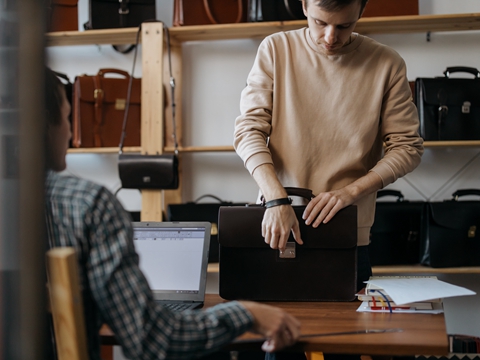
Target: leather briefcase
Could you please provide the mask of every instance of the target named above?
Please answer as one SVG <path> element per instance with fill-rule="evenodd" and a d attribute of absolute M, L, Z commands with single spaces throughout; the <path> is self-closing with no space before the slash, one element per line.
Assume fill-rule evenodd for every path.
<path fill-rule="evenodd" d="M 48 5 L 47 18 L 47 32 L 66 31 L 78 31 L 78 0 L 50 0 Z"/>
<path fill-rule="evenodd" d="M 120 142 L 130 76 L 126 71 L 115 69 L 100 69 L 96 75 L 82 75 L 75 78 L 73 94 L 74 101 L 73 106 L 73 134 L 72 143 L 74 147 L 118 147 Z M 141 79 L 133 78 L 125 142 L 124 146 L 140 146 L 141 118 Z M 122 77 L 106 77 L 111 74 L 116 74 Z"/>
<path fill-rule="evenodd" d="M 213 195 L 208 194 L 200 197 L 194 201 L 181 204 L 169 204 L 167 208 L 167 221 L 207 221 L 212 224 L 210 245 L 208 263 L 219 263 L 219 246 L 217 237 L 218 231 L 218 214 L 220 206 L 245 206 L 246 203 L 235 203 L 223 200 Z M 215 202 L 199 202 L 206 198 L 211 198 L 215 200 Z"/>
<path fill-rule="evenodd" d="M 366 6 L 362 17 L 394 16 L 417 15 L 419 14 L 419 7 L 418 0 L 400 0 L 402 1 L 394 0 L 369 0 Z"/>
<path fill-rule="evenodd" d="M 174 0 L 174 11 L 173 26 L 196 25 L 218 24 L 231 23 L 238 23 L 246 21 L 247 7 L 247 0 Z"/>
<path fill-rule="evenodd" d="M 351 206 L 340 210 L 331 221 L 316 228 L 306 225 L 301 216 L 306 206 L 293 206 L 299 222 L 303 245 L 295 244 L 292 234 L 283 255 L 277 250 L 272 249 L 265 243 L 261 233 L 261 225 L 265 209 L 262 205 L 240 206 L 220 207 L 218 224 L 219 228 L 218 238 L 220 246 L 219 265 L 219 293 L 222 298 L 229 300 L 241 299 L 261 301 L 350 301 L 355 299 L 356 288 L 357 206 Z"/>
<path fill-rule="evenodd" d="M 444 77 L 432 78 L 416 78 L 415 102 L 418 109 L 420 124 L 420 135 L 427 141 L 444 140 L 480 140 L 480 73 L 478 69 L 466 67 L 448 67 L 444 73 Z M 474 79 L 464 78 L 451 78 L 450 74 L 458 72 L 466 72 L 474 75 Z"/>
<path fill-rule="evenodd" d="M 251 22 L 274 21 L 301 20 L 306 19 L 306 18 L 303 12 L 302 2 L 297 0 L 248 0 L 248 21 Z"/>
<path fill-rule="evenodd" d="M 441 202 L 431 202 L 426 205 L 425 221 L 422 233 L 422 255 L 421 264 L 436 268 L 470 266 L 480 266 L 480 201 L 470 200 L 457 201 L 460 197 L 470 195 L 476 195 L 480 196 L 480 190 L 476 189 L 466 189 L 464 190 L 459 190 L 452 194 L 452 199 Z"/>
<path fill-rule="evenodd" d="M 369 248 L 370 262 L 372 266 L 385 265 L 418 264 L 420 261 L 420 240 L 422 212 L 425 205 L 424 201 L 413 202 L 405 200 L 403 195 L 400 191 L 392 190 L 382 190 L 377 193 L 377 199 L 383 197 L 392 196 L 396 197 L 396 201 L 377 201 L 374 221 L 371 231 L 371 235 Z"/>
<path fill-rule="evenodd" d="M 89 0 L 89 21 L 83 25 L 86 30 L 93 29 L 121 28 L 126 27 L 137 27 L 143 22 L 147 20 L 156 20 L 156 11 L 155 0 Z"/>

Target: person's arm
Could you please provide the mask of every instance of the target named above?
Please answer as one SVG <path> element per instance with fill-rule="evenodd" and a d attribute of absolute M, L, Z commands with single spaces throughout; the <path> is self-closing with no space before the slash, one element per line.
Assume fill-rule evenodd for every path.
<path fill-rule="evenodd" d="M 106 190 L 99 193 L 95 206 L 86 218 L 90 247 L 87 268 L 90 289 L 103 320 L 113 331 L 127 357 L 132 358 L 184 359 L 203 355 L 218 349 L 251 328 L 272 339 L 272 351 L 293 343 L 298 337 L 299 330 L 295 328 L 296 320 L 282 311 L 269 307 L 258 311 L 256 306 L 234 302 L 219 305 L 204 311 L 188 311 L 180 313 L 174 313 L 155 302 L 147 281 L 139 267 L 139 259 L 134 247 L 132 230 L 129 217 L 115 197 Z M 292 334 L 290 339 L 279 333 L 286 329 Z M 280 320 L 272 321 L 277 315 Z"/>

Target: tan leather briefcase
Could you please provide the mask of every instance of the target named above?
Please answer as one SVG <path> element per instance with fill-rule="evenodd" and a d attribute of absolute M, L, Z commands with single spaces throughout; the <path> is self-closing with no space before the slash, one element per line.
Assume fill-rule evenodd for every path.
<path fill-rule="evenodd" d="M 77 147 L 119 147 L 126 106 L 128 87 L 130 76 L 126 71 L 115 69 L 100 69 L 97 75 L 82 75 L 76 77 L 74 86 L 73 95 L 74 100 L 72 113 L 73 117 L 72 123 L 73 131 L 72 146 Z M 133 78 L 125 141 L 123 146 L 140 146 L 141 126 L 141 79 Z M 105 77 L 112 74 L 116 74 L 122 77 Z"/>

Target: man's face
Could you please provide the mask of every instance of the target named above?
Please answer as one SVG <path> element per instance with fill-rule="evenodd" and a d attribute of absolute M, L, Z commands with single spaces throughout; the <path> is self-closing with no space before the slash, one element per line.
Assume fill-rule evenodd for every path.
<path fill-rule="evenodd" d="M 65 95 L 65 91 L 62 91 L 63 95 L 63 99 L 61 107 L 61 122 L 57 125 L 49 125 L 47 131 L 47 164 L 49 168 L 55 171 L 63 171 L 66 167 L 66 156 L 69 145 L 69 142 L 71 138 L 71 131 L 69 119 L 70 109 L 70 105 Z"/>
<path fill-rule="evenodd" d="M 360 1 L 356 1 L 340 10 L 335 12 L 329 12 L 325 11 L 320 7 L 315 4 L 314 0 L 309 0 L 308 3 L 304 0 L 303 3 L 303 11 L 308 20 L 308 24 L 312 40 L 319 46 L 321 46 L 328 55 L 333 55 L 347 43 L 352 33 L 359 18 L 361 5 Z"/>

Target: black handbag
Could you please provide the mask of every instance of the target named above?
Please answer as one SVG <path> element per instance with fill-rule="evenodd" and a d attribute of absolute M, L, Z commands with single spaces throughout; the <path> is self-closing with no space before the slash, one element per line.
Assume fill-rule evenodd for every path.
<path fill-rule="evenodd" d="M 297 0 L 249 0 L 248 5 L 248 12 L 247 21 L 250 22 L 275 21 L 298 20 L 304 20 L 306 18 L 303 12 L 302 2 Z"/>
<path fill-rule="evenodd" d="M 201 196 L 194 201 L 181 204 L 169 204 L 167 208 L 167 221 L 207 221 L 212 224 L 210 245 L 208 263 L 218 263 L 219 259 L 219 246 L 217 237 L 218 231 L 218 214 L 220 206 L 245 206 L 246 203 L 235 203 L 223 200 L 211 194 L 208 194 Z M 214 202 L 200 202 L 207 197 L 215 200 Z"/>
<path fill-rule="evenodd" d="M 459 190 L 452 194 L 452 199 L 441 202 L 431 202 L 426 205 L 425 218 L 422 234 L 422 245 L 421 249 L 422 253 L 421 264 L 436 268 L 470 266 L 480 266 L 480 201 L 469 200 L 458 201 L 459 197 L 470 195 L 476 195 L 480 196 L 480 190 L 476 189 L 466 189 L 464 190 Z"/>
<path fill-rule="evenodd" d="M 169 35 L 168 28 L 164 25 L 167 41 L 167 46 L 170 76 L 171 78 L 170 84 L 171 88 L 173 133 L 175 148 L 175 154 L 158 154 L 154 155 L 142 154 L 123 154 L 123 146 L 126 134 L 126 128 L 128 117 L 128 111 L 130 103 L 131 88 L 138 46 L 135 47 L 135 52 L 134 59 L 127 96 L 121 139 L 120 138 L 118 167 L 119 175 L 121 182 L 121 188 L 136 189 L 177 189 L 179 185 L 178 162 L 178 146 L 176 134 L 175 109 L 175 82 L 172 74 Z M 138 43 L 141 25 L 137 33 L 137 45 Z"/>
<path fill-rule="evenodd" d="M 416 78 L 415 101 L 418 111 L 420 122 L 420 135 L 427 141 L 444 140 L 480 140 L 480 73 L 478 69 L 469 67 L 448 67 L 444 73 L 444 77 L 430 78 Z M 465 72 L 474 75 L 474 79 L 464 78 L 451 78 L 450 74 L 458 72 Z"/>
<path fill-rule="evenodd" d="M 400 191 L 392 190 L 382 190 L 377 192 L 377 199 L 384 197 L 391 196 L 396 197 L 396 201 L 377 201 L 374 221 L 371 231 L 369 250 L 370 262 L 372 266 L 385 265 L 418 264 L 420 261 L 420 240 L 422 212 L 425 205 L 424 201 L 413 202 L 404 199 L 403 195 Z"/>
<path fill-rule="evenodd" d="M 219 211 L 218 228 L 218 238 L 220 246 L 219 267 L 219 293 L 222 298 L 229 300 L 243 299 L 261 301 L 350 301 L 355 299 L 356 288 L 357 206 L 350 206 L 341 210 L 326 224 L 322 224 L 316 228 L 306 225 L 302 217 L 306 206 L 293 206 L 299 222 L 303 245 L 298 245 L 291 234 L 284 253 L 270 248 L 264 241 L 261 232 L 261 225 L 265 210 L 263 205 L 251 205 L 247 206 L 222 206 Z M 310 189 L 286 188 L 289 195 L 301 196 L 310 200 L 313 196 Z"/>
<path fill-rule="evenodd" d="M 149 20 L 154 20 L 156 17 L 156 11 L 155 0 L 89 0 L 89 21 L 83 25 L 85 29 L 103 29 L 112 28 L 133 27 L 137 27 L 143 22 Z"/>

